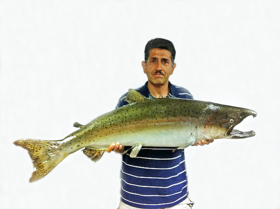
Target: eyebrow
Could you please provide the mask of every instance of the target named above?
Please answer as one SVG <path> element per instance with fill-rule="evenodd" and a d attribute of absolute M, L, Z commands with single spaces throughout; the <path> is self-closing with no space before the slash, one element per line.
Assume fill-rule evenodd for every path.
<path fill-rule="evenodd" d="M 158 57 L 152 57 L 149 59 L 159 59 Z M 159 58 L 164 60 L 169 60 L 169 58 L 166 58 L 162 57 L 164 58 Z"/>

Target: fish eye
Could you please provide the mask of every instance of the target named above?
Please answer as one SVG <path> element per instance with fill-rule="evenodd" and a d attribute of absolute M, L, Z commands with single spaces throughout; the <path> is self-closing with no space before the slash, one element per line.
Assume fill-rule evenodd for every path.
<path fill-rule="evenodd" d="M 232 119 L 230 119 L 230 123 L 234 123 L 234 120 Z"/>

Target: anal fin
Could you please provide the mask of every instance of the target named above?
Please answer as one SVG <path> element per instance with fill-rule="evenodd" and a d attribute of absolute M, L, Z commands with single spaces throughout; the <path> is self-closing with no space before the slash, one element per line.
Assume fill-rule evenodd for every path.
<path fill-rule="evenodd" d="M 96 162 L 102 157 L 105 151 L 103 150 L 99 150 L 95 149 L 85 148 L 83 151 L 84 154 L 93 161 Z"/>

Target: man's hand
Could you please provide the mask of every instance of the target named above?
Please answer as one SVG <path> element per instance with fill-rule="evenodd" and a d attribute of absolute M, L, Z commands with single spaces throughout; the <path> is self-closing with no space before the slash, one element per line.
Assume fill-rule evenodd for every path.
<path fill-rule="evenodd" d="M 122 145 L 118 142 L 116 143 L 114 143 L 109 146 L 107 150 L 107 152 L 111 153 L 109 152 L 114 151 L 118 153 L 122 153 L 124 150 L 124 146 Z"/>
<path fill-rule="evenodd" d="M 209 144 L 213 142 L 215 140 L 210 139 L 212 140 L 204 140 L 197 142 L 199 143 L 194 144 L 194 146 L 202 145 L 207 144 Z"/>

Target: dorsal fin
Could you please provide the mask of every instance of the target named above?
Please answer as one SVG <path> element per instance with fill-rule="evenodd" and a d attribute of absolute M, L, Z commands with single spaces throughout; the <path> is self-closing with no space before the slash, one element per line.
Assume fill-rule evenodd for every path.
<path fill-rule="evenodd" d="M 83 125 L 77 122 L 76 122 L 72 125 L 74 126 L 72 127 L 81 128 Z"/>
<path fill-rule="evenodd" d="M 126 100 L 129 104 L 142 101 L 145 101 L 146 99 L 142 94 L 137 91 L 133 89 L 129 89 L 127 96 L 126 94 L 125 102 Z"/>

